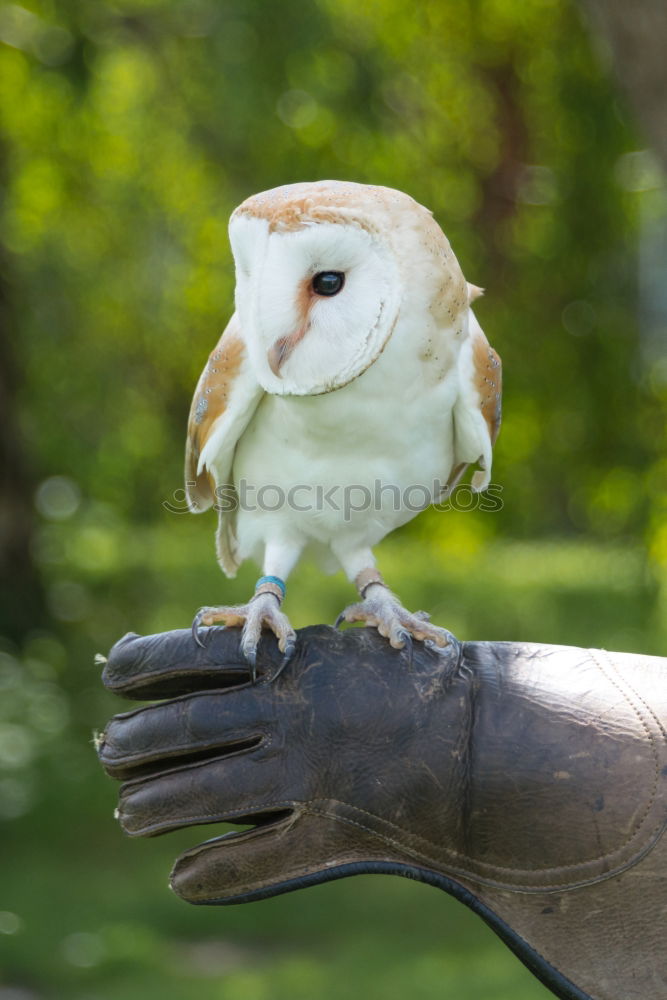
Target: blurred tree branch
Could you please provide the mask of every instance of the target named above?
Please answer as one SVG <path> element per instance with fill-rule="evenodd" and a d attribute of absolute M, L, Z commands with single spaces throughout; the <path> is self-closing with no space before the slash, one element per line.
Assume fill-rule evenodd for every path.
<path fill-rule="evenodd" d="M 637 0 L 633 3 L 624 3 L 617 0 L 582 0 L 590 16 L 591 28 L 602 35 L 610 48 L 614 70 L 651 145 L 667 169 L 667 65 L 665 61 L 665 45 L 667 41 L 667 5 L 664 0 Z"/>
<path fill-rule="evenodd" d="M 12 312 L 7 279 L 7 261 L 3 258 L 0 262 L 0 578 L 3 582 L 0 604 L 0 634 L 16 641 L 21 640 L 30 629 L 43 624 L 46 616 L 43 589 L 32 555 L 32 542 L 34 527 L 32 497 L 33 489 L 26 468 L 25 449 L 18 424 L 16 403 L 17 367 L 11 334 L 16 325 L 12 320 Z"/>

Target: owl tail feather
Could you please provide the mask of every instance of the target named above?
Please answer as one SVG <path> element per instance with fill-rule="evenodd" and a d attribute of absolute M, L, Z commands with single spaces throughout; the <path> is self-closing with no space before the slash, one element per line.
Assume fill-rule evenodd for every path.
<path fill-rule="evenodd" d="M 490 470 L 478 469 L 473 475 L 471 479 L 471 487 L 474 492 L 482 492 L 488 487 L 490 480 Z"/>
<path fill-rule="evenodd" d="M 485 441 L 484 453 L 477 459 L 477 469 L 471 478 L 471 487 L 474 492 L 482 492 L 487 488 L 490 482 L 492 463 L 492 450 L 490 440 L 487 445 Z"/>
<path fill-rule="evenodd" d="M 238 557 L 237 542 L 229 514 L 220 512 L 219 516 L 218 529 L 216 535 L 216 551 L 218 561 L 223 571 L 228 578 L 234 578 L 241 562 Z"/>

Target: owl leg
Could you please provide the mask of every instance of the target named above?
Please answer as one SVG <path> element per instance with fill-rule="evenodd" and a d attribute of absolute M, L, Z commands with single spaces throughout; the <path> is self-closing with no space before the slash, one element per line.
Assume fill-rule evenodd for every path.
<path fill-rule="evenodd" d="M 245 605 L 204 607 L 197 612 L 192 627 L 193 636 L 198 645 L 203 645 L 199 632 L 201 626 L 210 626 L 220 622 L 228 627 L 242 626 L 240 650 L 251 667 L 253 683 L 256 678 L 256 664 L 257 648 L 263 628 L 268 628 L 277 638 L 280 651 L 284 654 L 279 669 L 274 678 L 282 671 L 294 654 L 296 646 L 296 634 L 287 617 L 280 609 L 285 593 L 285 579 L 298 558 L 301 550 L 287 549 L 281 546 L 267 546 L 264 562 L 265 575 L 258 579 L 253 597 Z"/>
<path fill-rule="evenodd" d="M 441 648 L 447 646 L 451 640 L 451 634 L 445 629 L 431 624 L 427 612 L 410 613 L 401 604 L 397 597 L 388 589 L 376 567 L 370 550 L 365 550 L 365 565 L 358 569 L 360 553 L 339 557 L 351 581 L 355 583 L 362 600 L 345 608 L 336 621 L 336 627 L 345 622 L 360 622 L 377 628 L 380 634 L 389 640 L 391 646 L 398 649 L 410 648 L 413 638 Z"/>

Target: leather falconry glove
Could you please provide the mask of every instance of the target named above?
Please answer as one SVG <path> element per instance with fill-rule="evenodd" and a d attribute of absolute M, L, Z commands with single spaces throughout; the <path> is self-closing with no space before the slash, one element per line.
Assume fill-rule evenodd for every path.
<path fill-rule="evenodd" d="M 109 775 L 122 779 L 118 819 L 128 835 L 149 836 L 192 825 L 234 821 L 254 828 L 207 841 L 178 857 L 170 881 L 177 895 L 199 905 L 246 902 L 356 873 L 392 873 L 418 879 L 447 891 L 479 914 L 555 996 L 580 1000 L 665 1000 L 667 985 L 667 659 L 556 646 L 499 642 L 455 642 L 444 653 L 416 647 L 412 662 L 371 630 L 340 632 L 319 625 L 301 630 L 295 660 L 276 678 L 281 658 L 272 640 L 261 640 L 257 684 L 251 685 L 237 630 L 211 629 L 205 649 L 196 646 L 188 629 L 144 638 L 130 634 L 113 647 L 103 675 L 107 688 L 131 699 L 168 699 L 113 718 L 101 740 L 98 754 Z"/>

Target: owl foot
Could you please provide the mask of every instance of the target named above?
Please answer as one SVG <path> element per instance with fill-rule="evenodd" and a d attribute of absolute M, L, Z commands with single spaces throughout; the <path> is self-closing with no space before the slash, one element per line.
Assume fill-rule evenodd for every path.
<path fill-rule="evenodd" d="M 242 626 L 240 646 L 242 654 L 250 666 L 252 682 L 256 682 L 256 666 L 257 648 L 263 627 L 268 628 L 277 637 L 279 650 L 284 654 L 277 672 L 272 675 L 272 681 L 280 674 L 294 654 L 296 647 L 296 634 L 285 614 L 280 611 L 280 603 L 276 595 L 270 592 L 259 592 L 245 605 L 204 607 L 197 612 L 192 627 L 192 635 L 199 646 L 204 645 L 199 633 L 200 627 L 221 623 L 228 627 Z"/>
<path fill-rule="evenodd" d="M 429 647 L 445 648 L 451 642 L 452 636 L 446 629 L 430 624 L 428 613 L 420 611 L 410 614 L 384 584 L 378 582 L 367 586 L 363 600 L 358 603 L 348 606 L 338 617 L 335 624 L 336 628 L 344 622 L 362 622 L 366 625 L 376 627 L 381 635 L 389 640 L 391 647 L 398 649 L 406 649 L 411 655 L 412 638 L 422 641 Z"/>

